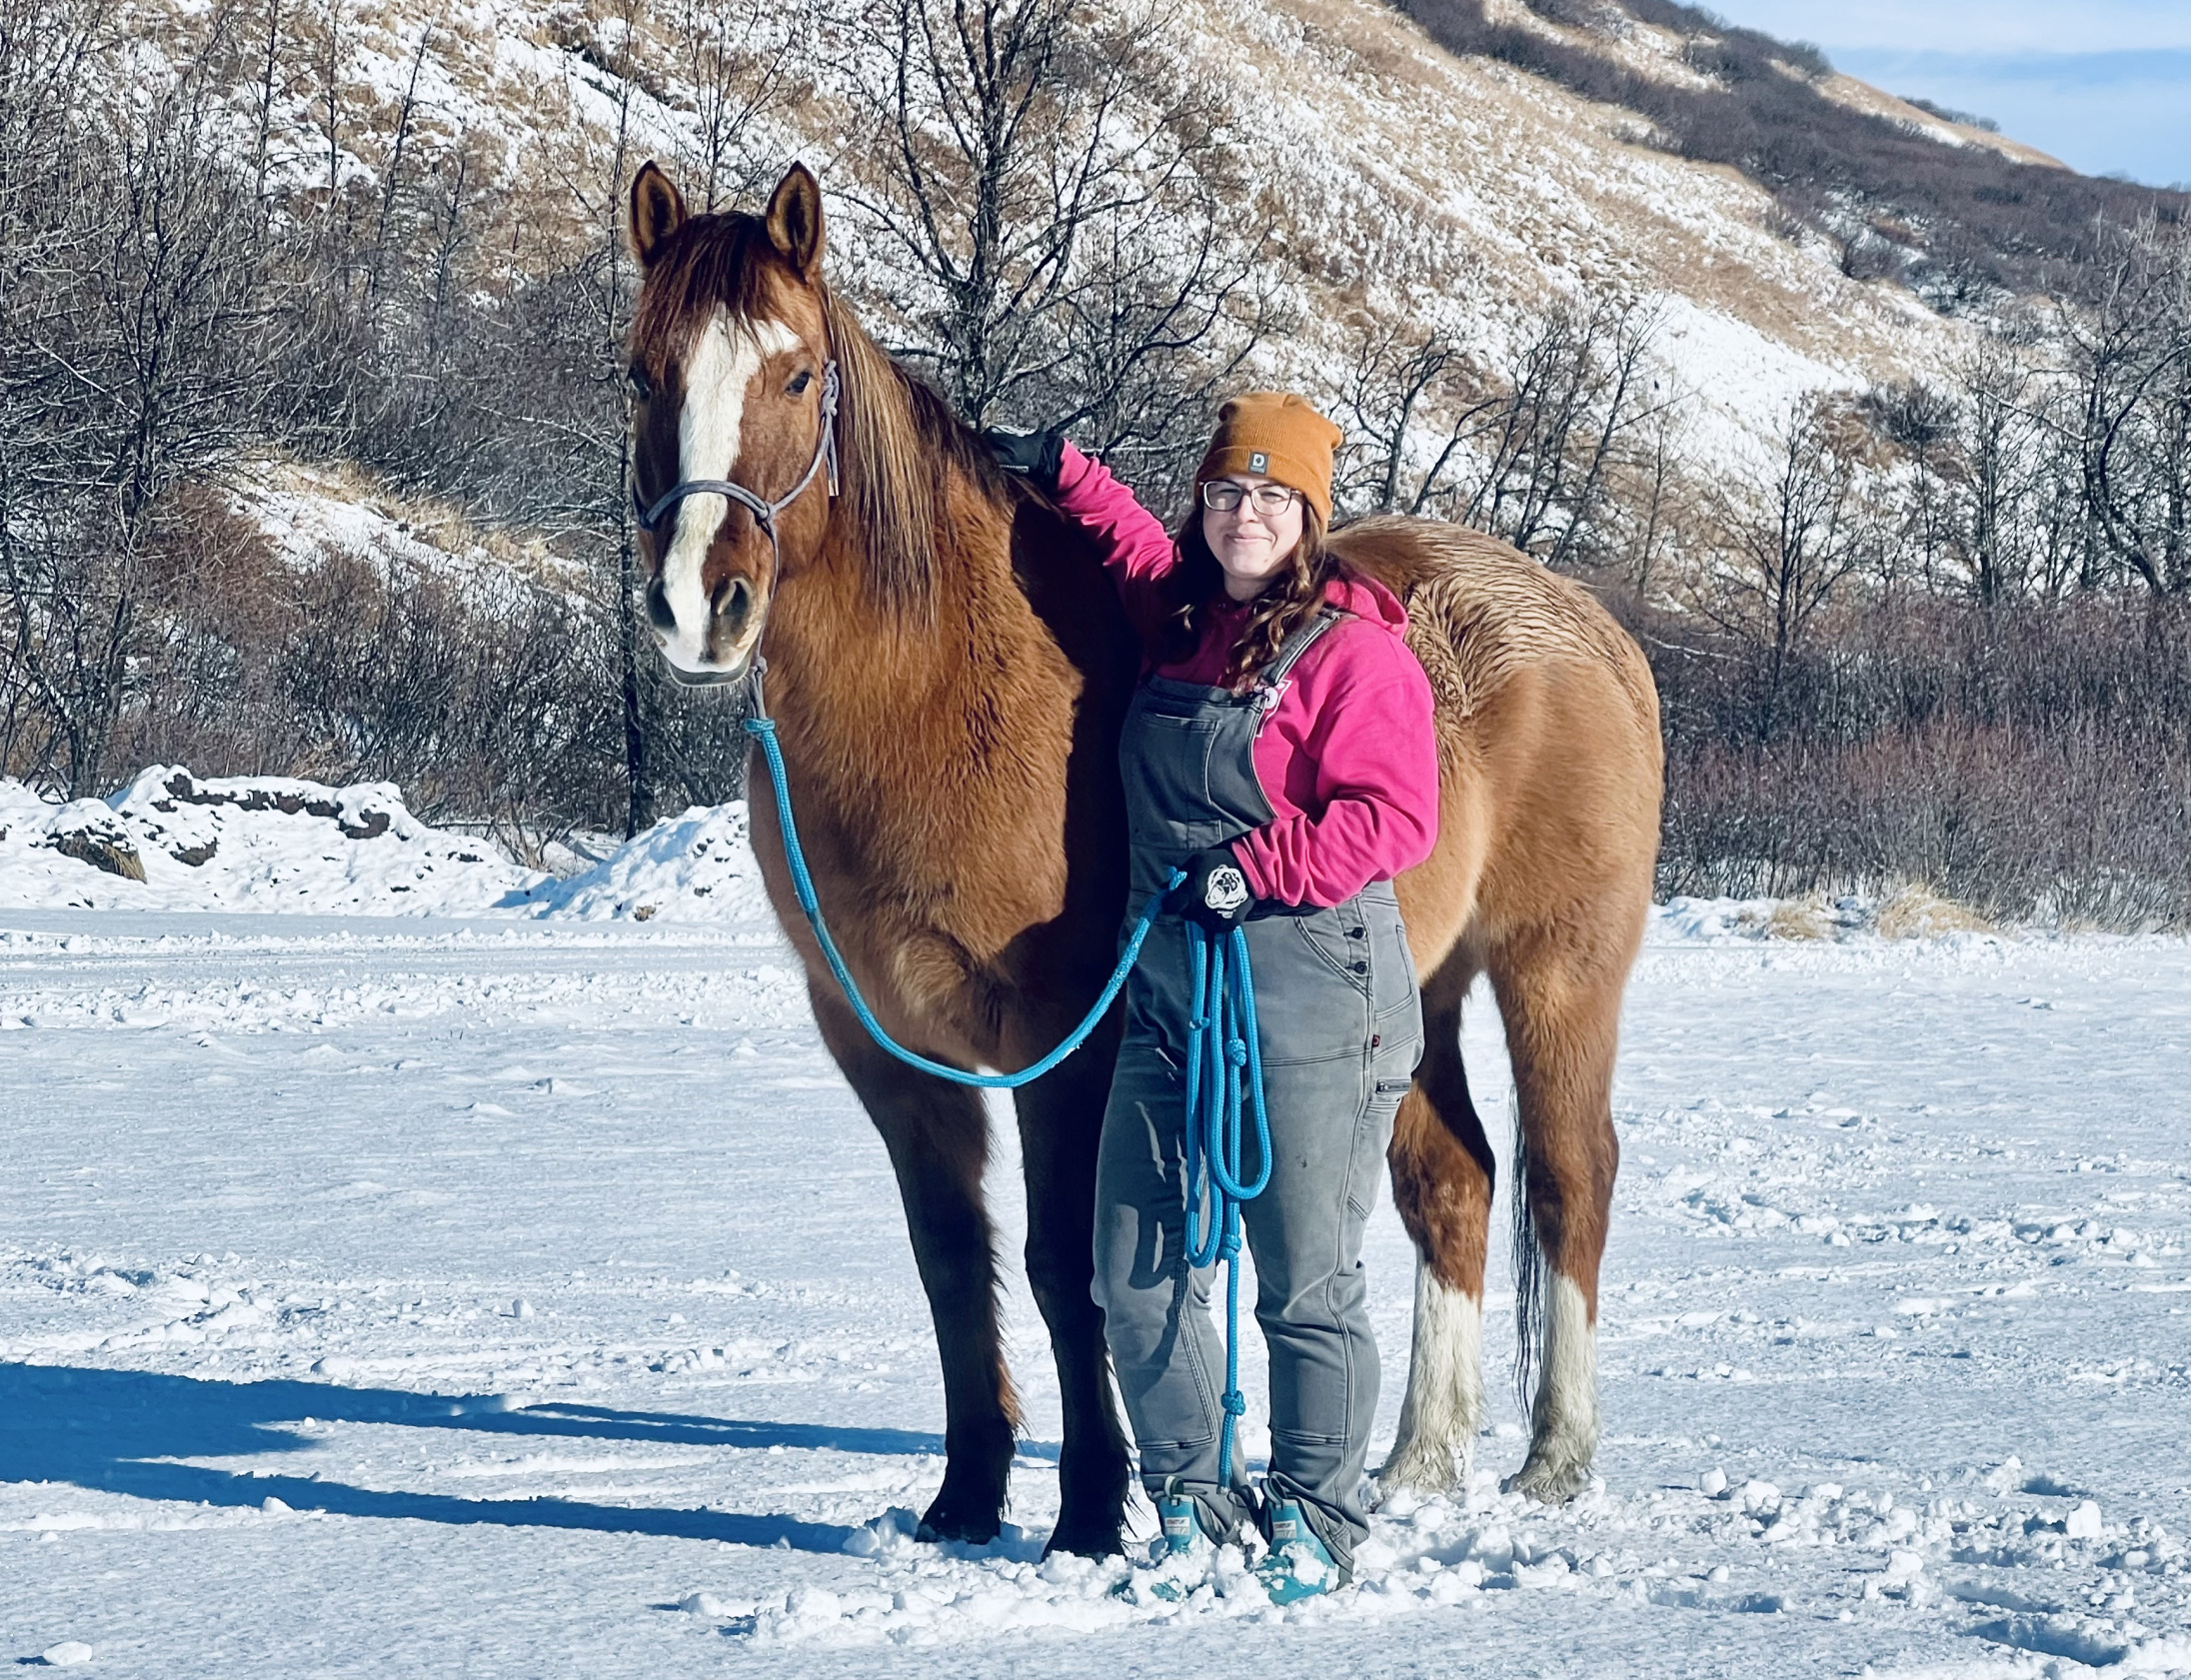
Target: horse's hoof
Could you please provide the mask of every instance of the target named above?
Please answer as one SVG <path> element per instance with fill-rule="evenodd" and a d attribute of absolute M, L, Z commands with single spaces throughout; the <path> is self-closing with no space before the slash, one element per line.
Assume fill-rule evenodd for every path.
<path fill-rule="evenodd" d="M 1442 1448 L 1418 1450 L 1411 1446 L 1398 1451 L 1374 1473 L 1374 1485 L 1379 1500 L 1402 1491 L 1421 1497 L 1439 1497 L 1465 1492 L 1470 1467 L 1467 1455 Z"/>
<path fill-rule="evenodd" d="M 948 1507 L 940 1497 L 923 1517 L 916 1531 L 916 1540 L 926 1543 L 959 1542 L 971 1545 L 986 1545 L 996 1540 L 1001 1532 L 1001 1516 L 994 1511 L 972 1512 Z"/>
<path fill-rule="evenodd" d="M 1502 1481 L 1501 1492 L 1517 1492 L 1539 1503 L 1555 1506 L 1568 1502 L 1587 1488 L 1592 1480 L 1589 1464 L 1560 1463 L 1531 1457 L 1518 1472 Z"/>
<path fill-rule="evenodd" d="M 1069 1523 L 1062 1520 L 1046 1544 L 1044 1556 L 1061 1553 L 1095 1559 L 1123 1555 L 1122 1524 L 1115 1515 L 1108 1518 Z"/>

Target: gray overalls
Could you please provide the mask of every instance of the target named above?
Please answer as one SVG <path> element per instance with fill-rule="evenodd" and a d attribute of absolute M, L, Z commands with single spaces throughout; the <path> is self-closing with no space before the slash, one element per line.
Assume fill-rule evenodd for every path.
<path fill-rule="evenodd" d="M 1292 1497 L 1344 1565 L 1367 1524 L 1359 1495 L 1379 1377 L 1359 1253 L 1396 1110 L 1422 1046 L 1414 970 L 1391 882 L 1380 880 L 1334 908 L 1261 904 L 1246 923 L 1274 1165 L 1267 1188 L 1242 1211 L 1258 1284 L 1255 1311 L 1270 1354 L 1271 1496 Z M 1224 1349 L 1206 1310 L 1214 1267 L 1191 1270 L 1184 1260 L 1183 1067 L 1188 984 L 1185 924 L 1176 914 L 1155 921 L 1126 987 L 1126 1023 L 1101 1134 L 1097 1183 L 1095 1290 L 1140 1457 L 1141 1477 L 1153 1494 L 1171 1477 L 1200 1503 L 1207 1526 L 1220 1535 L 1234 1533 L 1250 1511 L 1233 1487 L 1220 1487 L 1217 1452 Z M 1159 678 L 1144 681 L 1125 716 L 1120 747 L 1135 911 L 1192 852 L 1226 842 L 1272 820 L 1252 759 L 1254 739 L 1293 663 L 1341 617 L 1328 609 L 1293 636 L 1247 695 Z"/>

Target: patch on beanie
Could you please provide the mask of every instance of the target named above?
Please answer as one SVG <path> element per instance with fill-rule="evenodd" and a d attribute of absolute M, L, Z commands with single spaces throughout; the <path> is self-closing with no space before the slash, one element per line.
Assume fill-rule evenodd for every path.
<path fill-rule="evenodd" d="M 1265 452 L 1256 451 L 1249 454 L 1248 461 L 1248 470 L 1257 473 L 1267 472 L 1268 458 Z"/>

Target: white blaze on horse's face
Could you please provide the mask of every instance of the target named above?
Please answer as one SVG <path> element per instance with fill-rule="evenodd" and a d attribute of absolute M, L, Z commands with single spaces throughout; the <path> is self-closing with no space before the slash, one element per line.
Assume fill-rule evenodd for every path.
<path fill-rule="evenodd" d="M 793 329 L 774 320 L 737 321 L 720 311 L 697 336 L 684 368 L 684 399 L 679 428 L 679 482 L 707 479 L 741 482 L 738 471 L 747 398 L 768 357 L 796 350 L 802 341 Z M 713 604 L 704 576 L 709 553 L 729 513 L 730 503 L 724 496 L 701 493 L 687 497 L 677 508 L 672 536 L 662 561 L 661 588 L 674 620 L 673 626 L 658 632 L 667 661 L 682 671 L 700 676 L 743 664 L 751 647 L 732 649 L 728 660 L 710 655 Z M 751 635 L 757 639 L 761 623 L 756 617 Z"/>

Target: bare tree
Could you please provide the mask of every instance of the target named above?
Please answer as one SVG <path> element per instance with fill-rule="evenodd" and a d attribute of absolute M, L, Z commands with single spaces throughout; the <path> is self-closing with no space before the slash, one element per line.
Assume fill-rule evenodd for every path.
<path fill-rule="evenodd" d="M 1072 0 L 876 0 L 861 21 L 893 46 L 890 79 L 858 81 L 859 120 L 882 128 L 889 159 L 874 181 L 839 185 L 877 230 L 884 248 L 917 279 L 917 295 L 894 300 L 906 333 L 897 351 L 927 370 L 966 420 L 1086 424 L 1120 445 L 1147 441 L 1139 399 L 1162 394 L 1165 380 L 1206 388 L 1209 363 L 1231 368 L 1262 325 L 1259 311 L 1232 308 L 1261 235 L 1215 187 L 1225 168 L 1225 135 L 1212 95 L 1151 64 L 1145 40 L 1158 27 L 1152 12 L 1102 18 Z"/>
<path fill-rule="evenodd" d="M 2090 297 L 2064 303 L 2059 318 L 2077 403 L 2068 418 L 2079 459 L 2092 546 L 2098 555 L 2140 580 L 2154 596 L 2182 593 L 2191 583 L 2191 229 L 2163 226 L 2150 216 L 2128 228 L 2101 223 L 2094 230 L 2101 258 L 2093 267 Z"/>
<path fill-rule="evenodd" d="M 1437 328 L 1413 331 L 1388 322 L 1370 322 L 1358 336 L 1345 383 L 1337 395 L 1336 413 L 1346 424 L 1348 444 L 1334 496 L 1341 504 L 1371 512 L 1422 513 L 1439 493 L 1457 452 L 1474 439 L 1498 405 L 1497 399 L 1475 395 L 1467 381 L 1467 363 L 1453 335 Z M 1434 435 L 1438 438 L 1426 467 L 1413 467 L 1418 439 Z"/>
<path fill-rule="evenodd" d="M 703 211 L 717 212 L 763 185 L 747 142 L 757 123 L 793 96 L 800 57 L 792 45 L 799 31 L 813 29 L 813 5 L 807 1 L 788 7 L 765 0 L 677 0 L 674 15 L 668 20 L 676 51 L 676 66 L 694 101 L 693 121 L 680 146 L 686 196 Z"/>
<path fill-rule="evenodd" d="M 143 562 L 181 484 L 215 476 L 255 439 L 258 401 L 284 350 L 285 328 L 248 178 L 228 160 L 215 119 L 219 91 L 198 70 L 219 53 L 233 14 L 217 10 L 206 21 L 205 53 L 126 110 L 103 111 L 88 69 L 102 19 L 93 20 L 53 99 L 0 128 L 0 183 L 5 183 L 8 283 L 0 292 L 0 574 L 8 596 L 11 676 L 48 732 L 39 766 L 75 796 L 96 788 L 140 651 Z M 12 26 L 0 31 L 0 87 L 36 83 L 57 66 L 16 55 L 41 51 Z"/>
<path fill-rule="evenodd" d="M 1481 467 L 1454 510 L 1460 522 L 1487 530 L 1555 565 L 1584 556 L 1600 546 L 1608 466 L 1625 433 L 1672 400 L 1652 390 L 1647 357 L 1658 314 L 1647 302 L 1609 297 L 1556 303 L 1534 319 L 1499 382 L 1504 394 L 1482 430 Z"/>
<path fill-rule="evenodd" d="M 2043 465 L 2043 446 L 2033 405 L 2038 396 L 2035 379 L 2011 347 L 1987 336 L 1967 355 L 1958 371 L 1958 430 L 1962 468 L 1960 514 L 1955 530 L 1956 550 L 1969 588 L 1984 605 L 1995 606 L 2026 589 L 2032 570 L 2032 538 L 2039 525 L 2031 505 Z"/>
<path fill-rule="evenodd" d="M 1082 236 L 1082 274 L 1060 305 L 1055 320 L 1057 363 L 1019 397 L 1014 418 L 1061 428 L 1127 477 L 1153 507 L 1177 501 L 1188 489 L 1179 471 L 1206 432 L 1219 396 L 1239 375 L 1259 340 L 1282 321 L 1265 276 L 1256 274 L 1252 246 L 1225 231 L 1226 212 L 1203 182 L 1175 182 L 1176 194 L 1196 201 L 1173 214 L 1150 218 L 1110 217 Z"/>
<path fill-rule="evenodd" d="M 1826 398 L 1814 395 L 1795 402 L 1777 431 L 1768 477 L 1760 486 L 1722 491 L 1717 508 L 1722 566 L 1699 586 L 1697 602 L 1705 615 L 1758 652 L 1762 665 L 1752 719 L 1757 741 L 1772 740 L 1791 661 L 1803 646 L 1815 615 L 1876 553 L 1876 529 L 1861 495 L 1862 440 L 1855 419 Z"/>

